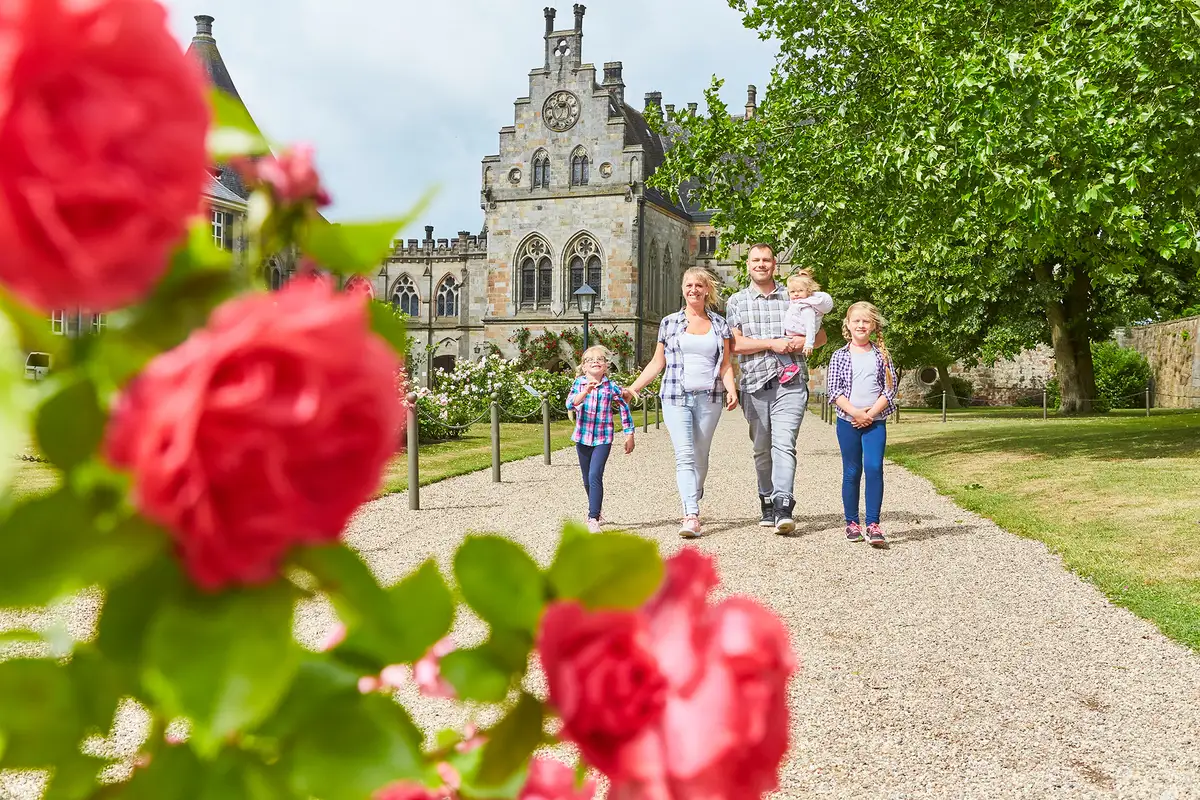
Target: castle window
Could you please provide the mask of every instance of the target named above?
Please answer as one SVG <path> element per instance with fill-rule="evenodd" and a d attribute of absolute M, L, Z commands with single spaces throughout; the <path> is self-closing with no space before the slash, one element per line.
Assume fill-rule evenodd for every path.
<path fill-rule="evenodd" d="M 402 275 L 395 285 L 392 298 L 392 304 L 409 317 L 420 317 L 420 299 L 415 284 L 408 275 Z"/>
<path fill-rule="evenodd" d="M 56 310 L 51 312 L 52 333 L 58 335 L 63 335 L 65 332 L 66 318 L 66 314 L 64 310 Z"/>
<path fill-rule="evenodd" d="M 229 251 L 233 251 L 233 214 L 213 207 L 211 219 L 211 226 L 214 243 L 217 248 Z"/>
<path fill-rule="evenodd" d="M 436 316 L 441 317 L 454 317 L 459 315 L 459 285 L 453 276 L 447 276 L 442 282 L 437 290 L 436 307 Z"/>
<path fill-rule="evenodd" d="M 549 188 L 550 182 L 550 160 L 548 154 L 543 150 L 535 154 L 533 161 L 533 170 L 532 174 L 533 188 Z"/>
<path fill-rule="evenodd" d="M 551 303 L 553 280 L 553 266 L 550 256 L 550 250 L 544 239 L 535 235 L 524 243 L 518 253 L 516 262 L 519 266 L 518 302 L 522 309 L 548 309 Z"/>
<path fill-rule="evenodd" d="M 586 152 L 582 147 L 578 147 L 573 153 L 571 157 L 571 185 L 587 185 L 589 168 L 588 157 Z"/>
<path fill-rule="evenodd" d="M 590 235 L 584 234 L 575 239 L 567 249 L 568 259 L 568 303 L 574 303 L 574 293 L 585 281 L 596 292 L 598 302 L 602 295 L 602 262 L 598 245 Z"/>
<path fill-rule="evenodd" d="M 708 254 L 708 237 L 702 233 L 698 238 L 698 254 L 701 258 Z"/>
<path fill-rule="evenodd" d="M 271 291 L 279 291 L 282 287 L 282 271 L 277 267 L 272 267 L 270 275 L 270 287 Z"/>
<path fill-rule="evenodd" d="M 709 256 L 715 255 L 717 247 L 717 237 L 714 233 L 707 237 L 708 246 L 707 244 L 707 252 Z"/>

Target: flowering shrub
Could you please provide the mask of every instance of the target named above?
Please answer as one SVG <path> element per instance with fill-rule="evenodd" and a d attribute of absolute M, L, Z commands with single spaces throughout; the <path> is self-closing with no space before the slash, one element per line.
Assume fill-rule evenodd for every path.
<path fill-rule="evenodd" d="M 535 335 L 529 328 L 519 328 L 509 340 L 518 346 L 518 363 L 524 369 L 540 368 L 548 370 L 565 372 L 573 370 L 581 360 L 583 349 L 583 337 L 580 328 L 570 328 L 558 333 L 547 329 Z M 589 344 L 605 345 L 613 354 L 616 362 L 614 366 L 622 369 L 632 366 L 634 356 L 633 339 L 628 333 L 612 328 L 608 330 L 592 326 L 589 332 Z"/>
<path fill-rule="evenodd" d="M 135 179 L 107 181 L 108 195 L 64 194 L 81 202 L 83 229 L 106 243 L 96 276 L 124 260 L 142 267 L 117 295 L 102 279 L 77 281 L 72 295 L 87 309 L 128 301 L 105 329 L 70 343 L 52 335 L 43 315 L 17 301 L 56 298 L 78 255 L 65 206 L 55 242 L 17 276 L 0 269 L 0 413 L 0 442 L 29 437 L 60 476 L 55 489 L 0 502 L 0 608 L 43 608 L 95 586 L 102 596 L 95 633 L 82 642 L 58 632 L 8 632 L 0 658 L 0 770 L 45 770 L 54 798 L 270 798 L 274 800 L 591 800 L 590 768 L 606 774 L 620 798 L 738 800 L 773 790 L 787 743 L 786 681 L 796 665 L 779 621 L 750 599 L 707 602 L 717 576 L 710 558 L 686 549 L 664 564 L 653 542 L 627 533 L 591 534 L 569 525 L 547 567 L 503 535 L 467 535 L 445 569 L 432 558 L 388 588 L 341 539 L 348 516 L 377 487 L 400 435 L 405 330 L 393 312 L 358 292 L 336 292 L 326 280 L 304 278 L 269 296 L 214 245 L 205 220 L 190 218 L 199 197 Z M 49 216 L 64 163 L 78 176 L 119 176 L 137 158 L 153 158 L 163 179 L 191 170 L 191 142 L 238 143 L 241 156 L 264 156 L 262 136 L 214 95 L 216 130 L 185 99 L 203 90 L 150 0 L 14 0 L 0 11 L 0 129 L 45 134 L 18 98 L 57 88 L 42 67 L 53 64 L 66 88 L 42 99 L 59 146 L 78 145 L 66 158 L 20 158 L 21 185 L 41 187 Z M 373 273 L 406 220 L 330 226 L 316 212 L 326 198 L 304 150 L 256 174 L 247 253 L 293 248 L 341 277 Z M 493 356 L 444 378 L 456 392 L 422 393 L 418 403 L 484 408 L 493 393 L 516 409 L 532 384 L 557 391 L 561 377 L 516 374 L 516 364 Z M 150 731 L 114 787 L 97 785 L 107 762 L 84 753 L 84 742 L 109 733 L 119 704 L 132 697 L 144 709 Z M 418 690 L 495 712 L 490 727 L 443 730 L 426 740 L 394 693 L 409 680 Z M 328 599 L 339 621 L 314 653 L 292 637 L 298 601 Z M 39 233 L 1 205 L 0 252 L 25 254 Z M 22 349 L 51 353 L 57 371 L 45 381 L 27 385 L 14 370 Z M 457 648 L 448 637 L 457 615 L 470 611 L 488 630 L 480 645 Z M 566 740 L 577 743 L 584 757 L 576 769 L 533 757 L 540 746 Z M 192 233 L 168 255 L 128 234 L 186 229 Z M 548 698 L 529 693 L 525 670 L 536 652 L 549 678 Z M 153 97 L 149 106 L 110 107 L 114 87 Z M 105 147 L 92 140 L 123 120 L 120 142 Z M 147 202 L 163 191 L 178 202 Z"/>

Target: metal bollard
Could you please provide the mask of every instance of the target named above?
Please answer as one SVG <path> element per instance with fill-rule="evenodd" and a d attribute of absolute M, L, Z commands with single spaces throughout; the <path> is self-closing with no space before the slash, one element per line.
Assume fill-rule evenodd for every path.
<path fill-rule="evenodd" d="M 1145 391 L 1145 413 L 1148 418 L 1150 415 L 1150 388 L 1148 384 Z"/>
<path fill-rule="evenodd" d="M 1047 389 L 1043 386 L 1042 399 L 1043 420 L 1048 420 L 1048 393 Z"/>
<path fill-rule="evenodd" d="M 643 396 L 642 401 L 643 420 L 642 425 L 643 433 L 648 432 L 649 401 L 650 403 L 648 396 Z"/>
<path fill-rule="evenodd" d="M 947 420 L 947 393 L 943 390 L 942 397 L 942 421 L 944 424 Z"/>
<path fill-rule="evenodd" d="M 544 463 L 549 466 L 552 463 L 551 454 L 551 419 L 550 408 L 548 399 L 543 398 L 542 403 L 542 408 L 544 435 Z"/>
<path fill-rule="evenodd" d="M 492 478 L 493 482 L 501 482 L 500 455 L 500 423 L 499 406 L 497 402 L 493 400 L 491 404 L 491 432 L 492 454 Z"/>
<path fill-rule="evenodd" d="M 655 426 L 656 430 L 660 430 L 662 421 L 661 408 L 661 399 L 655 394 L 654 400 L 656 415 Z"/>
<path fill-rule="evenodd" d="M 409 510 L 420 510 L 419 489 L 419 453 L 418 449 L 419 437 L 419 428 L 416 404 L 417 395 L 410 392 L 407 396 L 407 451 Z"/>
<path fill-rule="evenodd" d="M 895 404 L 895 422 L 898 423 L 900 422 L 901 412 L 901 406 L 898 401 Z"/>

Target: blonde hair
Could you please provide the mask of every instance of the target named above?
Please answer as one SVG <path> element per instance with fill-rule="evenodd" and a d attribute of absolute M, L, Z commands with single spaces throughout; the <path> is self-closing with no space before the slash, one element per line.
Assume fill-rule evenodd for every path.
<path fill-rule="evenodd" d="M 719 300 L 719 294 L 716 280 L 713 275 L 708 269 L 701 267 L 691 267 L 684 271 L 681 281 L 681 288 L 688 282 L 689 278 L 695 278 L 705 286 L 706 290 L 705 308 L 714 310 L 718 308 Z"/>
<path fill-rule="evenodd" d="M 606 364 L 606 368 L 613 363 L 614 359 L 611 351 L 603 345 L 594 345 L 587 348 L 581 355 L 579 363 L 576 369 L 577 376 L 582 375 L 584 371 L 584 363 L 591 357 L 603 358 Z"/>
<path fill-rule="evenodd" d="M 850 305 L 842 322 L 842 330 L 844 338 L 849 343 L 852 339 L 849 323 L 850 317 L 857 311 L 865 312 L 869 317 L 873 326 L 874 343 L 883 360 L 886 388 L 890 390 L 893 388 L 893 363 L 886 345 L 883 330 L 887 323 L 878 308 L 868 301 L 860 301 Z"/>
<path fill-rule="evenodd" d="M 786 283 L 788 291 L 806 290 L 812 293 L 820 290 L 821 286 L 815 279 L 811 271 L 807 269 L 801 269 L 789 276 Z"/>

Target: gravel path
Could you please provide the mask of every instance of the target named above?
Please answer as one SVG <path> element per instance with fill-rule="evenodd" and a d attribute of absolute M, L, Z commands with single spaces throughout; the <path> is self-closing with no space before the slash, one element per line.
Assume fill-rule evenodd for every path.
<path fill-rule="evenodd" d="M 889 463 L 883 520 L 892 544 L 885 552 L 845 542 L 841 533 L 840 462 L 832 429 L 811 416 L 801 429 L 803 495 L 797 509 L 797 535 L 783 538 L 759 527 L 749 440 L 740 413 L 726 414 L 717 432 L 703 509 L 706 534 L 696 545 L 716 555 L 726 590 L 755 596 L 785 618 L 803 666 L 792 687 L 793 743 L 778 797 L 895 798 L 1200 798 L 1200 657 L 1166 638 L 1071 574 L 1043 546 L 1009 534 L 938 495 L 927 482 Z M 500 485 L 485 470 L 421 489 L 423 511 L 410 512 L 403 493 L 364 506 L 348 534 L 384 582 L 394 582 L 432 553 L 449 570 L 450 556 L 466 531 L 499 531 L 526 545 L 542 564 L 550 561 L 563 518 L 583 516 L 585 501 L 573 450 L 563 450 L 546 466 L 539 457 L 504 465 Z M 629 458 L 614 453 L 607 472 L 605 514 L 613 524 L 656 540 L 667 554 L 682 545 L 669 437 L 652 427 Z M 405 691 L 404 702 L 427 729 L 464 723 L 461 709 Z M 297 636 L 309 644 L 318 642 L 332 620 L 327 607 L 313 603 L 298 614 Z M 111 749 L 131 753 L 137 746 L 140 715 L 130 706 L 117 726 Z M 0 798 L 36 798 L 39 794 L 20 776 L 0 776 Z M 481 638 L 481 625 L 467 617 L 456 626 L 455 641 L 466 646 Z M 66 617 L 94 616 L 94 604 L 84 600 L 66 608 Z M 87 629 L 88 621 L 70 620 L 72 629 Z"/>

